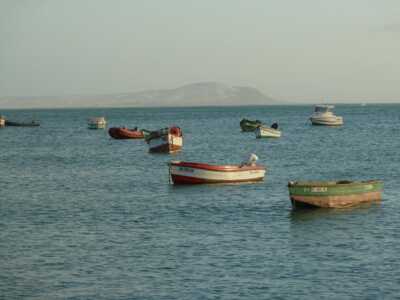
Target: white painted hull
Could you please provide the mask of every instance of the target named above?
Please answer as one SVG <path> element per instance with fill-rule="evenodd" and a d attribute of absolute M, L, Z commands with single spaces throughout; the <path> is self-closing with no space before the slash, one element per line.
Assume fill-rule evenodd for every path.
<path fill-rule="evenodd" d="M 337 126 L 343 125 L 343 118 L 339 116 L 334 115 L 332 111 L 328 110 L 333 108 L 333 106 L 316 106 L 316 110 L 313 115 L 310 117 L 310 121 L 311 121 L 313 125 Z M 317 110 L 322 108 L 324 110 L 322 111 L 317 111 Z"/>
<path fill-rule="evenodd" d="M 259 166 L 255 167 L 244 166 L 242 171 L 236 169 L 232 171 L 215 170 L 186 166 L 174 165 L 172 162 L 170 165 L 170 173 L 172 179 L 175 184 L 190 184 L 213 183 L 230 183 L 249 182 L 260 181 L 264 179 L 266 171 L 265 168 Z M 235 168 L 241 168 L 236 166 L 232 166 Z"/>
<path fill-rule="evenodd" d="M 338 126 L 343 125 L 343 118 L 341 117 L 335 116 L 332 116 L 328 117 L 311 117 L 310 120 L 311 121 L 313 125 L 317 125 L 334 126 Z"/>
<path fill-rule="evenodd" d="M 0 127 L 4 127 L 5 125 L 5 119 L 0 118 Z"/>
<path fill-rule="evenodd" d="M 272 128 L 264 127 L 258 127 L 256 130 L 256 137 L 259 138 L 277 138 L 281 137 L 281 131 Z"/>
<path fill-rule="evenodd" d="M 165 135 L 155 138 L 154 138 L 148 141 L 149 147 L 149 151 L 152 152 L 160 152 L 171 153 L 175 152 L 180 151 L 183 145 L 183 140 L 182 136 L 178 136 L 170 134 L 166 135 Z"/>

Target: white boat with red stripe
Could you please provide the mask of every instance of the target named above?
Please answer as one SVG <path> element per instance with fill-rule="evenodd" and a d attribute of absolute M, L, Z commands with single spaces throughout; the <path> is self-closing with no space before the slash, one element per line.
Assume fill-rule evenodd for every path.
<path fill-rule="evenodd" d="M 145 139 L 149 146 L 149 152 L 162 153 L 173 153 L 181 150 L 183 143 L 183 138 L 182 131 L 179 127 L 173 126 L 174 127 L 164 128 L 156 131 L 152 131 Z"/>
<path fill-rule="evenodd" d="M 265 177 L 266 169 L 264 166 L 256 164 L 257 156 L 252 154 L 249 160 L 239 165 L 212 165 L 203 163 L 176 161 L 171 161 L 169 164 L 169 168 L 171 179 L 174 184 L 201 184 L 224 183 L 229 183 L 252 182 L 262 181 Z"/>

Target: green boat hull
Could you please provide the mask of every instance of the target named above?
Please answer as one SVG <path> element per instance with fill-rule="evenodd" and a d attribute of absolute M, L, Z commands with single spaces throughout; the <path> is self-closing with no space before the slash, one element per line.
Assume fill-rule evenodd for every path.
<path fill-rule="evenodd" d="M 151 131 L 150 130 L 142 129 L 141 130 L 145 139 L 150 135 Z"/>
<path fill-rule="evenodd" d="M 242 131 L 247 132 L 253 132 L 260 126 L 264 124 L 262 122 L 257 120 L 254 121 L 250 120 L 244 119 L 240 122 L 240 126 L 242 130 Z"/>
<path fill-rule="evenodd" d="M 294 206 L 309 206 L 335 208 L 347 207 L 367 202 L 377 201 L 381 201 L 381 193 L 383 189 L 383 185 L 382 181 L 372 180 L 370 181 L 358 181 L 360 182 L 342 181 L 308 182 L 289 182 L 288 186 L 290 198 Z"/>

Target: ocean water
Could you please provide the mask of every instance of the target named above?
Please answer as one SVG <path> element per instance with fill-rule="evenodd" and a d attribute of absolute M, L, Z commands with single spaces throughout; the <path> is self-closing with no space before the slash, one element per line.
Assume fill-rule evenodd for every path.
<path fill-rule="evenodd" d="M 400 296 L 400 184 L 400 140 L 399 135 L 400 105 L 337 105 L 335 113 L 344 117 L 345 125 L 339 128 L 315 127 L 307 121 L 313 106 L 89 109 L 59 110 L 8 110 L 0 112 L 12 119 L 40 119 L 40 128 L 0 128 L 0 299 L 392 299 Z M 288 196 L 287 181 L 301 179 L 382 179 L 385 186 L 382 203 L 341 210 L 293 210 Z M 251 153 L 255 153 L 268 169 L 265 181 L 256 184 L 187 186 L 177 187 L 169 184 L 167 162 L 172 159 L 217 163 L 239 163 Z M 150 154 L 144 140 L 112 140 L 105 130 L 87 130 L 86 119 L 91 116 L 106 116 L 110 126 L 136 126 L 140 128 L 155 129 L 175 124 L 184 130 L 184 151 L 175 155 Z M 278 122 L 283 132 L 282 138 L 274 140 L 256 139 L 254 133 L 241 133 L 239 123 L 242 118 L 259 119 L 269 124 Z"/>

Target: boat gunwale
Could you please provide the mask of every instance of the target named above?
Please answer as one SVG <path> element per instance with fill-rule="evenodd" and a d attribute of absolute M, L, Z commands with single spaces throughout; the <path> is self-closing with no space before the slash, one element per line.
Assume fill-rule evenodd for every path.
<path fill-rule="evenodd" d="M 378 183 L 382 184 L 383 182 L 380 180 L 373 179 L 375 180 L 355 181 L 354 181 L 339 183 L 343 180 L 329 181 L 291 181 L 287 184 L 289 188 L 296 187 L 342 187 L 357 186 L 369 184 L 374 184 Z"/>
<path fill-rule="evenodd" d="M 266 167 L 262 165 L 248 166 L 250 165 L 212 165 L 204 163 L 189 162 L 177 161 L 172 161 L 168 163 L 170 166 L 183 167 L 197 169 L 212 171 L 221 172 L 234 172 L 255 171 L 266 171 Z"/>
<path fill-rule="evenodd" d="M 374 191 L 381 192 L 383 189 L 383 182 L 378 180 L 372 180 L 366 181 L 347 182 L 336 184 L 332 181 L 323 183 L 324 182 L 314 182 L 314 184 L 308 184 L 304 183 L 301 185 L 295 185 L 291 182 L 288 183 L 289 194 L 292 198 L 292 196 L 306 196 L 322 198 L 328 198 L 331 196 L 341 196 L 352 195 L 365 194 Z"/>
<path fill-rule="evenodd" d="M 280 133 L 281 131 L 277 129 L 271 128 L 273 127 L 268 127 L 264 125 L 262 125 L 256 128 L 258 129 L 255 130 L 263 130 Z"/>

